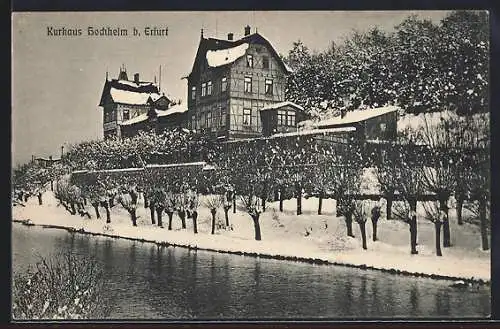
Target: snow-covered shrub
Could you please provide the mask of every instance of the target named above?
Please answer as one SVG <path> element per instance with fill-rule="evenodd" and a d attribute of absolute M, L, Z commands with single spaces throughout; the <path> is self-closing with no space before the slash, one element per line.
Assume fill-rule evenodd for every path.
<path fill-rule="evenodd" d="M 111 308 L 109 293 L 103 291 L 107 282 L 103 274 L 103 270 L 97 261 L 91 257 L 80 258 L 70 253 L 66 252 L 47 257 L 41 257 L 36 265 L 24 272 L 14 272 L 12 291 L 12 318 L 17 320 L 40 319 L 95 319 L 104 318 L 109 315 Z"/>

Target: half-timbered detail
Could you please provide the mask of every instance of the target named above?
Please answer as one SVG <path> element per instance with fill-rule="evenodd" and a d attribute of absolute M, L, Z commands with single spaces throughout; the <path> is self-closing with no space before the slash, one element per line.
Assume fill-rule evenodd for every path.
<path fill-rule="evenodd" d="M 233 40 L 234 33 L 228 34 L 228 40 L 201 37 L 191 73 L 187 76 L 188 84 L 188 100 L 187 127 L 225 140 L 263 136 L 263 127 L 261 110 L 267 106 L 284 102 L 286 77 L 291 71 L 282 60 L 268 40 L 258 33 L 250 34 L 250 27 L 246 26 L 244 37 L 238 40 Z"/>
<path fill-rule="evenodd" d="M 308 116 L 305 112 L 304 108 L 294 103 L 287 101 L 279 103 L 273 104 L 265 107 L 260 110 L 260 114 L 262 125 L 262 132 L 264 136 L 269 136 L 278 133 L 282 133 L 296 131 L 298 122 L 302 121 L 308 118 Z"/>

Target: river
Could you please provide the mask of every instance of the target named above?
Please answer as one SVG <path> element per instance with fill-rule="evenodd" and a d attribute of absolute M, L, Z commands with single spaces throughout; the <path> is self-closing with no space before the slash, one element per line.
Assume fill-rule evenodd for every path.
<path fill-rule="evenodd" d="M 154 244 L 69 233 L 63 230 L 29 227 L 14 223 L 12 227 L 12 243 L 13 271 L 23 271 L 38 261 L 38 255 L 45 256 L 68 249 L 83 257 L 93 255 L 101 262 L 110 281 L 107 288 L 113 296 L 114 303 L 110 319 L 194 319 L 198 320 L 221 319 L 259 320 L 288 319 L 303 319 L 314 320 L 339 319 L 447 317 L 487 317 L 491 311 L 489 287 L 475 287 L 460 289 L 449 287 L 450 282 L 399 276 L 380 272 L 333 266 L 315 265 L 284 261 L 261 259 L 168 247 L 158 247 Z"/>

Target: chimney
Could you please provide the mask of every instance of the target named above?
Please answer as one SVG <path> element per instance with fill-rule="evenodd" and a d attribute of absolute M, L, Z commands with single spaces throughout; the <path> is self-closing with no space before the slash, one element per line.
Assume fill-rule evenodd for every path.
<path fill-rule="evenodd" d="M 227 38 L 229 41 L 233 41 L 233 38 L 234 34 L 232 33 L 228 33 Z"/>
<path fill-rule="evenodd" d="M 244 29 L 244 35 L 246 36 L 250 35 L 250 29 L 251 29 L 249 25 L 247 25 Z"/>
<path fill-rule="evenodd" d="M 134 76 L 134 82 L 137 84 L 139 84 L 139 73 L 135 73 Z"/>
<path fill-rule="evenodd" d="M 49 158 L 50 161 L 54 160 L 53 159 L 52 155 L 50 155 Z"/>
<path fill-rule="evenodd" d="M 347 111 L 347 110 L 346 108 L 342 108 L 340 112 L 342 112 L 339 114 L 341 114 L 340 116 L 342 120 L 346 115 Z"/>

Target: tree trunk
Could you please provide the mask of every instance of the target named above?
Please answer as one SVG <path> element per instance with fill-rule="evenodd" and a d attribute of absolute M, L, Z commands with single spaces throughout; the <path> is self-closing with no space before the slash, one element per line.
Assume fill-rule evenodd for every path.
<path fill-rule="evenodd" d="M 296 193 L 297 207 L 297 215 L 301 215 L 302 213 L 302 189 L 299 185 L 296 189 Z"/>
<path fill-rule="evenodd" d="M 393 219 L 392 218 L 392 211 L 393 197 L 393 193 L 388 193 L 386 196 L 386 218 L 389 220 Z"/>
<path fill-rule="evenodd" d="M 479 201 L 479 206 L 480 228 L 481 233 L 482 249 L 485 250 L 489 250 L 489 244 L 487 227 L 486 208 L 487 204 L 486 200 L 484 196 L 482 196 Z"/>
<path fill-rule="evenodd" d="M 230 226 L 229 219 L 228 215 L 230 207 L 226 206 L 224 206 L 223 210 L 224 208 L 225 217 L 226 227 L 229 227 Z"/>
<path fill-rule="evenodd" d="M 149 206 L 149 201 L 147 196 L 145 192 L 143 195 L 144 201 L 144 208 L 148 208 Z"/>
<path fill-rule="evenodd" d="M 374 242 L 378 240 L 377 235 L 377 229 L 378 219 L 374 219 L 372 218 L 373 235 L 373 240 Z"/>
<path fill-rule="evenodd" d="M 109 206 L 106 202 L 105 208 L 106 212 L 106 223 L 111 223 L 111 218 Z"/>
<path fill-rule="evenodd" d="M 93 202 L 92 205 L 95 211 L 97 219 L 100 219 L 101 217 L 99 211 L 99 203 L 97 202 Z"/>
<path fill-rule="evenodd" d="M 416 248 L 417 244 L 417 227 L 416 218 L 414 215 L 413 217 L 409 219 L 410 240 L 411 254 L 418 254 L 418 252 Z"/>
<path fill-rule="evenodd" d="M 355 237 L 353 233 L 352 224 L 352 214 L 353 213 L 349 212 L 345 214 L 345 220 L 347 228 L 347 236 L 353 237 L 353 238 Z"/>
<path fill-rule="evenodd" d="M 76 215 L 77 211 L 75 205 L 76 204 L 72 202 L 70 206 L 71 208 L 71 213 L 72 215 Z"/>
<path fill-rule="evenodd" d="M 137 226 L 136 220 L 137 221 L 136 209 L 134 208 L 129 210 L 131 217 L 133 225 L 133 226 Z"/>
<path fill-rule="evenodd" d="M 261 199 L 262 208 L 262 212 L 265 212 L 266 206 L 266 199 L 268 199 L 264 196 L 262 196 Z"/>
<path fill-rule="evenodd" d="M 456 203 L 456 207 L 457 221 L 458 225 L 463 225 L 463 221 L 462 214 L 464 199 L 462 196 L 457 196 Z"/>
<path fill-rule="evenodd" d="M 261 233 L 259 219 L 260 215 L 258 213 L 257 215 L 253 215 L 251 216 L 253 220 L 254 224 L 255 234 L 255 240 L 260 241 L 261 239 Z"/>
<path fill-rule="evenodd" d="M 185 229 L 186 227 L 186 220 L 185 222 L 186 215 L 186 211 L 184 210 L 180 210 L 179 209 L 178 214 L 181 220 L 182 229 Z"/>
<path fill-rule="evenodd" d="M 359 221 L 361 222 L 358 222 L 359 227 L 361 232 L 362 240 L 362 247 L 365 251 L 367 249 L 366 232 L 365 222 Z"/>
<path fill-rule="evenodd" d="M 211 234 L 215 234 L 215 229 L 216 213 L 216 209 L 212 209 L 210 210 L 212 217 Z"/>
<path fill-rule="evenodd" d="M 283 212 L 284 196 L 283 189 L 284 191 L 283 187 L 280 187 L 279 200 L 279 211 L 282 212 Z"/>
<path fill-rule="evenodd" d="M 322 213 L 322 209 L 323 197 L 323 193 L 324 195 L 323 191 L 320 191 L 319 196 L 318 211 L 318 215 L 321 215 Z"/>
<path fill-rule="evenodd" d="M 168 230 L 172 230 L 172 225 L 173 211 L 166 211 L 166 212 L 168 216 L 169 221 Z"/>
<path fill-rule="evenodd" d="M 112 196 L 110 199 L 109 197 L 108 204 L 109 202 L 109 207 L 111 207 L 111 209 L 114 205 L 114 199 Z"/>
<path fill-rule="evenodd" d="M 162 215 L 164 208 L 162 207 L 156 207 L 157 217 L 157 222 L 159 227 L 163 227 L 162 219 Z"/>
<path fill-rule="evenodd" d="M 413 234 L 411 237 L 412 245 L 413 243 L 416 247 L 417 243 L 418 234 L 416 210 L 417 210 L 417 198 L 413 198 L 409 200 L 410 211 L 412 211 L 414 215 L 410 218 L 410 221 L 412 229 Z M 412 246 L 412 254 L 414 254 L 414 250 L 415 251 Z"/>
<path fill-rule="evenodd" d="M 195 235 L 196 234 L 198 233 L 197 228 L 197 218 L 198 214 L 196 210 L 195 209 L 192 213 L 193 227 Z"/>
<path fill-rule="evenodd" d="M 53 181 L 52 179 L 50 183 L 51 189 L 51 191 L 55 190 L 53 188 Z"/>
<path fill-rule="evenodd" d="M 82 198 L 83 200 L 83 205 L 87 206 L 85 205 L 87 205 L 86 198 Z"/>
<path fill-rule="evenodd" d="M 435 237 L 436 251 L 436 255 L 438 256 L 442 256 L 440 239 L 441 225 L 442 225 L 440 221 L 438 220 L 437 219 L 434 223 L 435 227 Z"/>
<path fill-rule="evenodd" d="M 237 194 L 233 193 L 233 213 L 236 213 L 236 195 Z"/>
<path fill-rule="evenodd" d="M 40 193 L 37 194 L 39 205 L 42 205 L 42 194 Z"/>
<path fill-rule="evenodd" d="M 445 215 L 443 221 L 443 247 L 448 248 L 446 247 L 451 247 L 451 238 L 448 214 L 447 197 L 445 200 L 444 198 L 439 200 L 440 206 L 440 210 L 444 212 Z"/>
<path fill-rule="evenodd" d="M 155 225 L 156 224 L 155 217 L 155 207 L 152 203 L 148 203 L 150 204 L 148 205 L 150 210 L 150 216 L 152 223 L 152 225 Z"/>

